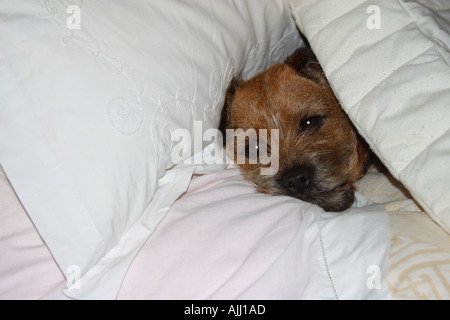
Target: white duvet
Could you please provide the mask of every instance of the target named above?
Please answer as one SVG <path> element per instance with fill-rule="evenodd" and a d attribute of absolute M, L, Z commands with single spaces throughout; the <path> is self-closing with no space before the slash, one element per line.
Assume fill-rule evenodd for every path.
<path fill-rule="evenodd" d="M 225 170 L 198 175 L 193 179 L 188 190 L 172 207 L 154 234 L 142 248 L 134 260 L 124 278 L 118 295 L 118 299 L 389 299 L 391 295 L 386 279 L 389 248 L 389 229 L 386 212 L 381 205 L 371 203 L 357 194 L 356 206 L 340 214 L 323 212 L 321 208 L 290 197 L 274 197 L 257 193 L 251 185 L 243 180 L 237 168 L 231 167 Z M 64 298 L 61 291 L 66 282 L 38 234 L 8 186 L 0 180 L 0 260 L 0 299 Z M 74 281 L 69 277 L 68 282 Z"/>
<path fill-rule="evenodd" d="M 392 174 L 403 183 L 434 220 L 450 233 L 450 39 L 450 4 L 448 0 L 418 1 L 396 0 L 379 1 L 347 0 L 343 1 L 325 0 L 292 0 L 291 4 L 298 26 L 308 39 L 320 62 L 339 100 L 361 133 Z"/>

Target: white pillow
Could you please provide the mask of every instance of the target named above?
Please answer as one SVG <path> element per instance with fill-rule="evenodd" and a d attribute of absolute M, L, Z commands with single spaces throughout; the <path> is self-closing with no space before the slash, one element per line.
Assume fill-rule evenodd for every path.
<path fill-rule="evenodd" d="M 218 125 L 225 90 L 233 75 L 243 70 L 243 76 L 248 77 L 287 57 L 301 43 L 286 1 L 215 1 L 193 0 L 138 1 L 106 0 L 74 1 L 70 7 L 63 1 L 29 1 L 5 0 L 1 3 L 0 51 L 0 160 L 18 196 L 71 286 L 65 293 L 74 298 L 115 298 L 126 270 L 136 253 L 164 216 L 171 203 L 187 188 L 194 166 L 174 167 L 170 157 L 172 131 L 180 127 L 193 131 L 192 123 L 196 120 L 202 121 L 204 130 Z"/>
<path fill-rule="evenodd" d="M 330 0 L 292 0 L 293 13 L 300 28 L 308 39 L 324 69 L 329 81 L 342 105 L 366 140 L 395 177 L 402 182 L 433 219 L 450 233 L 450 90 L 450 4 L 449 0 L 383 1 L 376 2 L 356 0 L 341 2 Z"/>

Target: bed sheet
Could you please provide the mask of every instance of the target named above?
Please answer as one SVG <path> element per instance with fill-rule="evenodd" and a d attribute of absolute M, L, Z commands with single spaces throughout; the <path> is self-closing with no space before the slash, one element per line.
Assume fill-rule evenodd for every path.
<path fill-rule="evenodd" d="M 386 173 L 372 170 L 356 184 L 359 192 L 377 202 L 382 203 L 388 212 L 391 244 L 387 282 L 393 297 L 399 299 L 450 299 L 450 236 L 431 219 L 412 198 L 403 186 Z M 2 264 L 0 264 L 0 298 L 5 299 L 35 299 L 44 298 L 65 299 L 62 290 L 66 281 L 14 194 L 0 168 L 0 213 L 2 220 L 0 227 L 0 252 Z M 155 268 L 162 270 L 168 263 L 174 251 L 162 252 L 165 262 L 159 263 L 153 259 L 154 249 L 164 245 L 165 241 L 178 231 L 175 229 L 167 233 L 163 230 L 157 230 L 156 239 L 148 242 L 133 263 L 123 284 L 119 297 L 123 299 L 161 297 L 162 291 L 169 289 L 167 281 L 176 281 L 170 274 L 174 267 L 163 270 L 166 276 L 160 279 L 158 274 L 150 271 Z M 196 184 L 191 186 L 190 193 L 199 193 L 234 176 L 222 175 L 222 181 L 205 177 Z M 173 223 L 182 226 L 184 220 L 189 219 L 187 215 L 170 214 L 170 221 L 164 221 L 161 227 L 167 229 Z M 207 271 L 209 275 L 223 273 L 232 262 L 228 261 L 220 270 Z M 185 284 L 193 279 L 181 270 L 176 271 Z M 201 298 L 201 292 L 205 287 L 196 285 L 197 297 Z M 183 259 L 192 264 L 188 252 Z M 227 282 L 222 278 L 211 282 Z M 151 287 L 155 283 L 159 283 L 159 287 Z M 218 253 L 219 247 L 213 252 Z M 185 291 L 179 294 L 189 294 Z"/>
<path fill-rule="evenodd" d="M 287 197 L 273 197 L 256 193 L 253 187 L 242 179 L 237 168 L 231 166 L 227 170 L 195 176 L 188 190 L 173 206 L 154 234 L 141 250 L 130 267 L 117 299 L 343 299 L 390 299 L 390 291 L 386 282 L 387 258 L 389 247 L 387 213 L 379 206 L 358 195 L 358 206 L 341 215 L 325 213 L 318 207 Z M 53 299 L 65 298 L 61 291 L 67 282 L 11 190 L 5 182 L 0 182 L 0 214 L 3 222 L 0 228 L 0 298 Z M 72 278 L 67 281 L 76 281 L 76 269 Z"/>

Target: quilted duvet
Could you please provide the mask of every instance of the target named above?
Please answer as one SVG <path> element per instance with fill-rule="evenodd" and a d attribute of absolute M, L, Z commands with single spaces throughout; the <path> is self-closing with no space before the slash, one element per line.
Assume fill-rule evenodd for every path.
<path fill-rule="evenodd" d="M 401 181 L 430 216 L 448 232 L 450 232 L 450 64 L 450 2 L 446 0 L 409 1 L 403 0 L 374 1 L 348 0 L 344 1 L 322 0 L 291 0 L 294 16 L 300 29 L 308 39 L 320 62 L 340 102 L 362 135 L 396 179 Z"/>

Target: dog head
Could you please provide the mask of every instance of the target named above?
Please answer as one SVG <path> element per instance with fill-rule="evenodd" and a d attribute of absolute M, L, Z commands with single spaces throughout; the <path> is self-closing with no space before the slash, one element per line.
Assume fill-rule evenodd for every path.
<path fill-rule="evenodd" d="M 225 105 L 222 113 L 221 128 L 228 153 L 238 165 L 245 179 L 251 182 L 259 192 L 275 195 L 287 195 L 316 204 L 328 211 L 342 211 L 351 206 L 354 200 L 354 191 L 353 182 L 362 176 L 368 167 L 369 153 L 367 148 L 336 99 L 312 51 L 306 48 L 297 50 L 284 64 L 278 64 L 247 81 L 233 80 L 228 90 Z M 261 174 L 261 169 L 269 165 L 262 158 L 262 149 L 273 159 L 278 160 L 278 170 L 270 174 Z M 244 136 L 240 144 L 234 137 L 230 138 L 226 129 L 243 132 L 252 131 L 256 134 Z M 241 154 L 247 161 L 237 161 Z M 266 129 L 267 135 L 261 136 L 261 131 Z M 272 139 L 276 133 L 278 139 Z"/>

